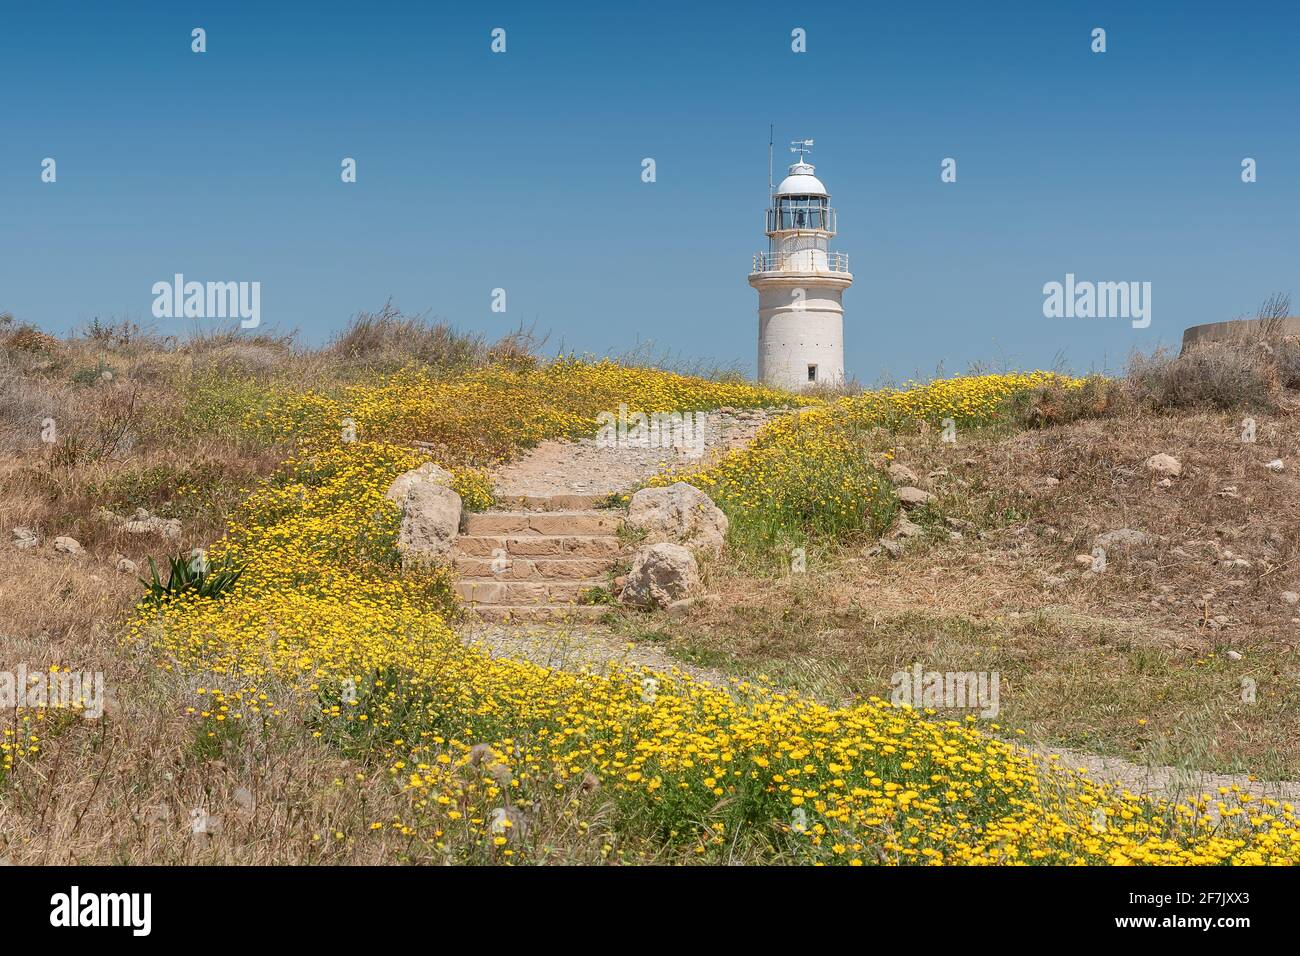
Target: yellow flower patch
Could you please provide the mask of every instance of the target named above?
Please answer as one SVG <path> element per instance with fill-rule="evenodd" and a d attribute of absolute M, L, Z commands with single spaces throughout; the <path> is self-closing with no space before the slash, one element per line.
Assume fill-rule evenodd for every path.
<path fill-rule="evenodd" d="M 158 609 L 142 604 L 130 636 L 153 647 L 159 666 L 191 675 L 197 732 L 217 742 L 263 727 L 289 708 L 308 717 L 315 733 L 357 757 L 379 763 L 410 803 L 401 820 L 374 821 L 353 839 L 390 829 L 453 860 L 529 862 L 546 851 L 531 838 L 530 814 L 551 805 L 574 838 L 592 841 L 594 855 L 622 859 L 725 859 L 730 847 L 744 844 L 759 858 L 839 864 L 1152 863 L 1300 863 L 1300 832 L 1293 807 L 1228 793 L 1217 818 L 1203 801 L 1175 806 L 1103 787 L 1076 773 L 1055 772 L 976 726 L 871 701 L 833 708 L 757 684 L 711 687 L 677 674 L 560 672 L 464 647 L 446 621 L 451 606 L 444 573 L 401 569 L 391 551 L 398 510 L 383 494 L 395 476 L 429 458 L 427 452 L 367 436 L 424 436 L 473 458 L 489 447 L 511 447 L 590 422 L 592 408 L 639 396 L 642 408 L 775 397 L 749 386 L 726 386 L 590 365 L 564 383 L 562 369 L 437 383 L 405 378 L 331 399 L 301 398 L 265 420 L 280 429 L 293 417 L 304 449 L 252 496 L 217 552 L 248 566 L 234 589 L 220 599 L 182 597 Z M 817 438 L 822 425 L 839 415 L 876 416 L 882 406 L 918 416 L 987 416 L 1005 383 L 955 380 L 921 395 L 903 392 L 847 400 L 774 423 L 749 456 L 718 473 L 717 484 L 762 481 L 792 449 L 833 456 L 835 437 Z M 508 421 L 486 442 L 461 433 L 489 417 L 477 400 Z M 344 410 L 358 421 L 358 441 L 329 440 Z"/>

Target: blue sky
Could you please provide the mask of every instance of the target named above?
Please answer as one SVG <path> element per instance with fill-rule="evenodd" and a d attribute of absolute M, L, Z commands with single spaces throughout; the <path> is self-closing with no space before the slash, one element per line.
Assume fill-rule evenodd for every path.
<path fill-rule="evenodd" d="M 1293 3 L 686 4 L 50 3 L 0 9 L 0 130 L 0 309 L 59 332 L 99 317 L 129 318 L 180 333 L 185 320 L 153 320 L 151 285 L 181 271 L 188 279 L 261 281 L 263 323 L 321 342 L 352 315 L 386 300 L 495 337 L 522 323 L 550 333 L 549 347 L 617 353 L 651 340 L 659 351 L 754 369 L 757 295 L 745 282 L 752 254 L 763 247 L 768 125 L 776 124 L 778 179 L 789 139 L 815 137 L 812 159 L 830 191 L 856 283 L 845 295 L 846 368 L 865 382 L 961 370 L 977 359 L 1019 367 L 1049 366 L 1060 353 L 1075 370 L 1117 366 L 1131 349 L 1176 343 L 1185 326 L 1249 313 L 1272 291 L 1300 292 L 1300 91 L 1294 61 L 1300 6 Z M 1124 319 L 1045 319 L 1042 286 L 1070 272 L 1083 280 L 1152 282 L 1152 325 L 1136 330 Z M 358 183 L 340 182 L 342 157 L 358 160 Z M 208 53 L 191 53 L 190 30 L 207 29 Z M 957 183 L 939 181 L 942 158 L 958 160 Z M 492 28 L 507 30 L 507 53 L 490 53 Z M 1107 53 L 1090 52 L 1092 28 L 1107 29 Z M 1257 159 L 1258 182 L 1241 183 L 1242 158 Z M 57 159 L 58 182 L 40 182 L 43 158 Z M 791 52 L 792 28 L 806 29 L 808 53 Z M 507 312 L 491 312 L 491 289 L 507 289 Z M 657 183 L 641 182 L 642 158 L 656 159 Z"/>

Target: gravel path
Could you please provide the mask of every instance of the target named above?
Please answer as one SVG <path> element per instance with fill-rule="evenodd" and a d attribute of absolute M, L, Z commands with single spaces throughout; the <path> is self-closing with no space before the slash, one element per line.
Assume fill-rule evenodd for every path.
<path fill-rule="evenodd" d="M 1177 801 L 1204 794 L 1218 800 L 1218 789 L 1235 787 L 1258 798 L 1268 797 L 1300 806 L 1300 781 L 1251 781 L 1247 775 L 1220 774 L 1169 766 L 1144 766 L 1124 759 L 1074 751 L 1048 746 L 1028 748 L 1046 762 L 1067 769 L 1085 769 L 1089 778 L 1097 782 L 1111 782 L 1135 794 Z M 1059 760 L 1051 762 L 1050 755 L 1059 755 Z M 1212 807 L 1211 816 L 1218 816 Z"/>
<path fill-rule="evenodd" d="M 707 463 L 727 450 L 747 445 L 761 426 L 774 417 L 787 413 L 784 409 L 721 410 L 699 414 L 700 443 L 692 448 L 642 447 L 626 443 L 604 444 L 593 438 L 576 441 L 545 441 L 519 459 L 503 466 L 494 477 L 496 493 L 504 497 L 588 494 L 603 495 L 627 491 L 660 471 L 663 466 L 684 467 Z"/>

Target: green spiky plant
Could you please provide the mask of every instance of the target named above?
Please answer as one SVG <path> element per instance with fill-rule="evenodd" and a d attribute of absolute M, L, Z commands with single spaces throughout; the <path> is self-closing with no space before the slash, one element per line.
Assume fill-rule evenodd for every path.
<path fill-rule="evenodd" d="M 160 606 L 186 592 L 193 592 L 202 597 L 219 598 L 233 587 L 243 573 L 246 567 L 235 565 L 227 555 L 219 565 L 211 565 L 205 560 L 195 561 L 192 556 L 183 554 L 167 558 L 169 566 L 166 582 L 162 581 L 157 564 L 153 558 L 149 559 L 151 577 L 138 579 L 147 589 L 143 599 Z"/>

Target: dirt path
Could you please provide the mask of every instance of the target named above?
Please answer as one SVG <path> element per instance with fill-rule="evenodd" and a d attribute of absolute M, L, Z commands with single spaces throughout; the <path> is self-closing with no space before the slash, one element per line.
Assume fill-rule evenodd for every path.
<path fill-rule="evenodd" d="M 773 409 L 721 410 L 699 414 L 700 432 L 689 433 L 699 442 L 691 447 L 641 447 L 629 442 L 599 443 L 594 438 L 575 441 L 546 441 L 519 459 L 504 466 L 495 476 L 497 494 L 502 497 L 540 497 L 577 494 L 604 495 L 627 491 L 657 473 L 665 466 L 683 467 L 706 463 L 727 450 L 747 445 L 761 426 L 786 411 Z"/>
<path fill-rule="evenodd" d="M 1028 748 L 1045 762 L 1067 769 L 1085 770 L 1090 778 L 1097 782 L 1111 782 L 1137 795 L 1145 795 L 1176 802 L 1200 795 L 1208 795 L 1212 801 L 1219 798 L 1219 789 L 1235 787 L 1258 798 L 1268 798 L 1300 805 L 1300 781 L 1251 781 L 1247 775 L 1222 774 L 1170 766 L 1144 766 L 1119 758 L 1079 752 L 1048 746 Z M 1055 761 L 1050 758 L 1054 755 L 1060 758 Z M 1212 809 L 1211 816 L 1218 816 Z"/>

